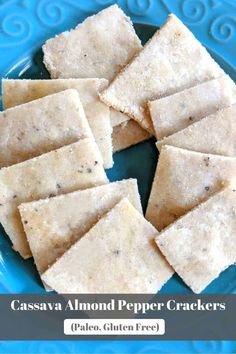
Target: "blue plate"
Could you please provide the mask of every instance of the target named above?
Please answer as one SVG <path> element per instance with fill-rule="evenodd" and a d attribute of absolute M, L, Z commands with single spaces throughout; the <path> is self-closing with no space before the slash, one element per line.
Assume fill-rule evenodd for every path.
<path fill-rule="evenodd" d="M 43 0 L 39 1 L 0 1 L 0 19 L 1 23 L 0 40 L 0 67 L 1 77 L 16 78 L 50 78 L 42 63 L 41 44 L 48 38 L 68 28 L 73 27 L 89 15 L 115 2 L 107 0 L 87 1 L 66 0 L 56 1 Z M 234 1 L 221 1 L 217 0 L 207 1 L 156 1 L 152 0 L 134 1 L 116 1 L 135 22 L 135 29 L 144 43 L 166 19 L 168 12 L 175 12 L 190 28 L 207 47 L 211 54 L 226 72 L 236 81 L 236 72 L 234 68 L 236 64 L 236 57 L 233 51 L 232 42 L 234 38 L 235 10 Z M 65 343 L 40 344 L 36 343 L 29 346 L 23 343 L 14 345 L 12 352 L 26 352 L 26 347 L 29 352 L 45 352 L 53 350 L 58 353 L 67 351 L 74 352 L 119 353 L 137 352 L 143 353 L 182 352 L 233 352 L 233 343 L 227 342 L 187 342 L 176 344 L 169 342 L 164 343 L 152 342 L 115 342 L 111 343 L 107 342 Z M 107 172 L 110 181 L 133 177 L 137 177 L 144 210 L 146 207 L 151 185 L 158 157 L 153 139 L 114 155 L 114 167 Z M 32 260 L 23 261 L 11 248 L 11 243 L 1 227 L 0 248 L 0 293 L 45 293 L 34 266 Z M 236 293 L 236 267 L 232 266 L 227 270 L 204 291 L 207 293 Z M 162 288 L 161 293 L 186 293 L 191 292 L 176 275 Z M 0 352 L 10 352 L 10 346 L 6 343 L 0 343 Z"/>

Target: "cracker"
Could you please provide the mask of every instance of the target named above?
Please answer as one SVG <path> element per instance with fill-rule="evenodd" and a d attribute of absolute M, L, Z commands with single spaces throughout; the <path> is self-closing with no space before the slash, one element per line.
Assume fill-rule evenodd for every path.
<path fill-rule="evenodd" d="M 236 86 L 232 80 L 226 75 L 218 79 L 208 81 L 177 93 L 154 101 L 149 101 L 149 107 L 156 138 L 161 139 L 177 132 L 187 127 L 191 124 L 196 122 L 204 117 L 214 113 L 218 110 L 227 107 L 236 102 Z"/>
<path fill-rule="evenodd" d="M 178 274 L 184 281 L 196 294 L 202 291 L 228 267 L 234 263 L 236 258 L 236 220 L 235 216 L 236 194 L 235 190 L 229 187 L 215 195 L 178 220 L 166 229 L 156 238 L 156 242 L 162 252 Z"/>
<path fill-rule="evenodd" d="M 170 145 L 190 150 L 206 153 L 230 156 L 236 156 L 236 103 L 230 107 L 220 110 L 213 114 L 178 132 L 156 143 L 159 152 L 163 145 Z"/>
<path fill-rule="evenodd" d="M 75 142 L 86 137 L 92 137 L 92 133 L 89 127 L 77 90 L 67 90 L 62 92 L 25 104 L 12 108 L 0 113 L 0 152 L 0 168 L 12 165 L 53 150 L 55 149 Z"/>
<path fill-rule="evenodd" d="M 153 238 L 157 236 L 157 232 L 153 226 L 145 220 L 141 214 L 133 207 L 129 201 L 125 198 L 119 203 L 107 214 L 60 258 L 57 262 L 42 275 L 42 279 L 46 284 L 59 293 L 156 293 L 172 275 L 173 271 L 155 245 Z"/>
<path fill-rule="evenodd" d="M 44 62 L 52 78 L 75 78 L 94 77 L 112 79 L 129 60 L 142 48 L 141 43 L 135 32 L 131 21 L 117 5 L 113 5 L 93 16 L 87 18 L 84 22 L 80 24 L 73 30 L 62 33 L 54 38 L 47 40 L 43 47 L 44 57 Z"/>
<path fill-rule="evenodd" d="M 212 58 L 206 50 L 194 36 L 175 15 L 171 14 L 163 27 L 155 33 L 151 40 L 145 45 L 143 50 L 121 71 L 111 83 L 109 87 L 102 92 L 100 96 L 103 101 L 110 106 L 125 113 L 138 122 L 144 128 L 153 134 L 152 122 L 145 109 L 147 101 L 154 100 L 161 97 L 169 95 L 202 82 L 222 76 L 224 72 Z"/>
<path fill-rule="evenodd" d="M 22 203 L 49 197 L 56 195 L 107 183 L 108 181 L 103 168 L 100 153 L 93 139 L 84 139 L 75 143 L 50 152 L 18 164 L 0 170 L 0 221 L 13 244 L 14 249 L 20 253 L 24 258 L 28 258 L 31 254 L 24 232 L 17 207 Z"/>
<path fill-rule="evenodd" d="M 117 204 L 122 198 L 127 197 L 134 207 L 142 214 L 142 209 L 136 180 L 132 179 L 128 179 L 81 191 L 70 193 L 52 198 L 29 203 L 21 204 L 19 208 L 23 225 L 34 259 L 35 263 L 40 274 L 46 271 L 67 249 L 84 235 L 100 218 Z M 23 223 L 27 219 L 27 224 Z"/>
<path fill-rule="evenodd" d="M 113 142 L 113 152 L 117 152 L 144 141 L 150 138 L 151 136 L 147 131 L 141 128 L 138 124 L 138 123 L 131 119 L 130 120 L 119 125 L 113 128 L 112 140 Z"/>
<path fill-rule="evenodd" d="M 3 105 L 5 109 L 24 103 L 71 88 L 76 89 L 78 92 L 87 118 L 95 139 L 103 158 L 105 168 L 109 168 L 113 166 L 112 151 L 112 137 L 111 139 L 112 130 L 109 117 L 109 108 L 99 100 L 98 93 L 107 86 L 108 81 L 104 79 L 59 79 L 55 80 L 2 80 L 2 91 Z"/>
<path fill-rule="evenodd" d="M 236 158 L 223 156 L 199 153 L 166 145 L 162 147 L 150 195 L 146 214 L 146 218 L 160 231 L 173 222 L 179 217 L 206 199 L 221 188 L 223 182 L 236 177 Z"/>

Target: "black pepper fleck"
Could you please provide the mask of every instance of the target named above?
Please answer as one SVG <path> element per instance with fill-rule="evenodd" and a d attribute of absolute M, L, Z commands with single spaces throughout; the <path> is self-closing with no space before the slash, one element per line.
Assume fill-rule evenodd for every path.
<path fill-rule="evenodd" d="M 56 186 L 58 190 L 59 188 L 60 190 L 61 186 L 58 182 Z"/>
<path fill-rule="evenodd" d="M 28 221 L 26 220 L 25 219 L 24 224 L 28 224 Z"/>
<path fill-rule="evenodd" d="M 91 168 L 87 168 L 87 173 L 92 173 L 92 169 Z"/>
<path fill-rule="evenodd" d="M 17 195 L 15 195 L 17 194 L 13 195 L 13 199 L 17 198 Z"/>
<path fill-rule="evenodd" d="M 114 254 L 118 256 L 121 252 L 120 250 L 114 250 L 113 253 Z"/>
<path fill-rule="evenodd" d="M 55 197 L 57 195 L 52 193 L 49 195 L 49 198 Z"/>
<path fill-rule="evenodd" d="M 77 170 L 78 173 L 83 173 L 83 170 Z"/>
<path fill-rule="evenodd" d="M 98 163 L 98 161 L 96 161 L 95 160 L 94 165 L 97 165 Z"/>
<path fill-rule="evenodd" d="M 206 186 L 205 189 L 207 191 L 209 191 L 210 187 L 208 186 Z"/>
<path fill-rule="evenodd" d="M 210 162 L 210 157 L 206 157 L 205 159 L 204 157 L 204 161 L 207 168 L 208 167 Z"/>
<path fill-rule="evenodd" d="M 188 119 L 191 121 L 195 120 L 194 119 L 191 115 Z"/>

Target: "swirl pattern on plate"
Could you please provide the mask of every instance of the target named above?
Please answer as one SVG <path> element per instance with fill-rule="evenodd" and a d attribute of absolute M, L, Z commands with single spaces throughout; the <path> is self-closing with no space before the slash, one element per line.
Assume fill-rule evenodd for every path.
<path fill-rule="evenodd" d="M 152 5 L 153 1 L 154 0 L 127 0 L 127 6 L 129 10 L 132 15 L 141 16 L 142 16 L 146 15 L 149 11 Z"/>
<path fill-rule="evenodd" d="M 210 29 L 212 37 L 217 41 L 221 42 L 225 42 L 231 40 L 233 36 L 234 37 L 235 37 L 236 19 L 235 17 L 228 15 L 222 15 L 213 20 Z"/>

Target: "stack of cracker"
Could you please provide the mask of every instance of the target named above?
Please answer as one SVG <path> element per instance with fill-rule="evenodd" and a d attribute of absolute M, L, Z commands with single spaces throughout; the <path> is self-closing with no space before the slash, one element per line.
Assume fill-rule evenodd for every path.
<path fill-rule="evenodd" d="M 103 168 L 110 168 L 113 164 L 112 153 L 147 139 L 151 135 L 142 129 L 136 122 L 121 112 L 111 109 L 100 100 L 99 95 L 101 91 L 108 87 L 110 81 L 121 69 L 142 47 L 129 18 L 115 5 L 89 18 L 75 29 L 48 41 L 44 46 L 44 60 L 53 78 L 49 80 L 2 80 L 2 94 L 4 111 L 0 113 L 1 152 L 0 161 L 0 220 L 15 249 L 24 259 L 33 256 L 35 264 L 46 288 L 68 293 L 73 292 L 96 292 L 153 293 L 160 289 L 174 272 L 156 246 L 154 240 L 157 234 L 156 229 L 144 218 L 136 179 L 131 179 L 110 183 Z M 62 273 L 59 266 L 65 260 L 67 264 Z M 62 281 L 55 288 L 54 281 L 59 276 Z M 72 250 L 81 249 L 83 257 Z M 138 246 L 140 243 L 145 251 L 145 256 Z M 137 272 L 137 262 L 142 266 Z M 80 274 L 76 259 L 79 259 Z"/>
<path fill-rule="evenodd" d="M 130 20 L 115 4 L 88 18 L 74 29 L 48 40 L 43 47 L 44 62 L 51 76 L 51 80 L 2 80 L 4 110 L 0 115 L 1 152 L 0 161 L 0 220 L 15 248 L 25 259 L 32 256 L 45 288 L 55 290 L 60 293 L 157 293 L 176 271 L 193 292 L 200 292 L 225 269 L 236 261 L 236 197 L 234 177 L 236 173 L 236 86 L 177 17 L 171 15 L 163 26 L 143 48 Z M 130 179 L 109 183 L 104 168 L 111 168 L 113 164 L 112 154 L 149 138 L 152 134 L 159 140 L 156 144 L 160 154 L 145 217 L 143 213 L 136 179 Z"/>
<path fill-rule="evenodd" d="M 156 238 L 156 243 L 168 262 L 192 290 L 197 293 L 202 292 L 223 270 L 236 262 L 236 251 L 234 245 L 236 234 L 236 195 L 235 191 L 236 155 L 236 87 L 234 83 L 217 65 L 207 52 L 193 36 L 175 16 L 171 15 L 161 30 L 157 32 L 137 58 L 126 69 L 103 93 L 104 102 L 113 100 L 113 105 L 120 108 L 125 104 L 120 88 L 127 75 L 138 74 L 138 64 L 148 57 L 147 69 L 144 73 L 144 80 L 150 84 L 146 85 L 146 89 L 133 92 L 133 104 L 125 107 L 143 127 L 150 129 L 158 140 L 156 144 L 160 154 L 146 212 L 146 217 L 160 233 Z M 153 60 L 154 54 L 160 52 L 157 59 Z M 145 104 L 151 115 L 146 115 Z M 166 74 L 161 77 L 161 71 Z"/>
<path fill-rule="evenodd" d="M 230 243 L 222 250 L 221 254 L 213 252 L 209 243 L 218 241 L 221 236 L 223 244 L 227 238 L 233 245 L 235 234 L 234 188 L 227 189 L 227 182 L 233 182 L 236 170 L 236 86 L 212 58 L 206 50 L 180 20 L 171 14 L 163 27 L 157 31 L 145 46 L 115 78 L 111 83 L 100 95 L 101 100 L 108 105 L 127 114 L 151 134 L 159 140 L 156 145 L 160 154 L 145 217 L 161 232 L 156 238 L 156 242 L 168 262 L 173 268 L 195 292 L 200 292 L 222 271 L 236 260 L 236 254 Z M 214 264 L 210 267 L 206 265 L 210 258 Z M 209 210 L 209 217 L 204 217 L 205 210 Z M 177 219 L 188 212 L 181 222 Z M 200 250 L 196 256 L 195 246 Z M 214 224 L 217 217 L 221 220 Z M 217 262 L 220 255 L 222 262 Z"/>

